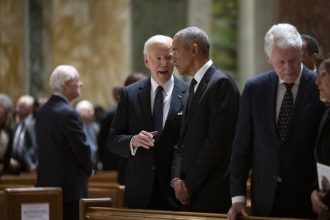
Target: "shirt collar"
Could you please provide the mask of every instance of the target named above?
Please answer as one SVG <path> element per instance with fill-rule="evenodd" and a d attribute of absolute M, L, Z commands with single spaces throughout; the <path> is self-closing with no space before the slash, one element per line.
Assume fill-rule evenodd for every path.
<path fill-rule="evenodd" d="M 208 69 L 213 63 L 213 62 L 211 59 L 207 61 L 196 73 L 194 77 L 194 78 L 197 82 L 198 85 L 199 83 L 205 74 Z"/>
<path fill-rule="evenodd" d="M 173 74 L 170 79 L 171 80 L 169 80 L 163 85 L 162 86 L 166 95 L 170 93 L 171 88 L 174 84 L 174 79 Z M 155 94 L 157 87 L 159 86 L 155 80 L 151 77 L 151 82 L 152 92 Z"/>

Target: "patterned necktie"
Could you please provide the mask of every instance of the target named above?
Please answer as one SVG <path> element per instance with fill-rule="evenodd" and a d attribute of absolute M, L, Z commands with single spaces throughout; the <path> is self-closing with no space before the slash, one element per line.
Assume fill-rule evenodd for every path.
<path fill-rule="evenodd" d="M 187 106 L 186 108 L 187 112 L 188 112 L 192 102 L 194 94 L 194 88 L 197 83 L 197 82 L 193 77 L 190 84 L 188 99 L 187 102 Z"/>
<path fill-rule="evenodd" d="M 294 84 L 292 83 L 293 84 L 284 83 L 285 87 L 286 87 L 286 91 L 282 101 L 282 103 L 279 114 L 276 127 L 277 127 L 278 136 L 280 140 L 281 144 L 283 142 L 286 136 L 288 126 L 291 118 L 291 114 L 293 107 L 294 102 L 293 99 L 293 95 L 291 89 Z"/>
<path fill-rule="evenodd" d="M 163 88 L 162 86 L 158 86 L 156 90 L 154 102 L 153 113 L 153 127 L 155 131 L 161 132 L 161 131 L 163 127 Z"/>

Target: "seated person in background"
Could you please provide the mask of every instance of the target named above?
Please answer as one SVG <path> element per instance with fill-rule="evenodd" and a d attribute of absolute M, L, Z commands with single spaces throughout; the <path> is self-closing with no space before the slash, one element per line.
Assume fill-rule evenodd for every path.
<path fill-rule="evenodd" d="M 93 169 L 97 170 L 98 166 L 98 157 L 97 153 L 98 149 L 97 140 L 97 136 L 99 132 L 99 125 L 96 123 L 95 118 L 95 113 L 93 104 L 90 101 L 86 100 L 82 100 L 77 103 L 76 108 L 82 119 L 83 123 L 83 129 L 86 135 L 88 144 L 89 144 L 91 151 L 91 156 L 93 167 Z"/>
<path fill-rule="evenodd" d="M 12 132 L 11 127 L 12 121 L 13 105 L 12 101 L 9 96 L 3 93 L 0 93 L 0 176 L 9 170 L 9 163 L 11 154 L 12 138 Z"/>
<path fill-rule="evenodd" d="M 328 107 L 326 111 L 325 111 L 318 130 L 318 138 L 316 142 L 315 153 L 315 158 L 316 162 L 329 166 L 330 166 L 330 112 L 329 103 L 330 105 L 330 57 L 321 62 L 318 71 L 316 83 L 320 91 L 320 99 L 325 102 Z M 330 219 L 329 205 L 330 207 L 330 191 L 326 189 L 319 191 L 318 187 L 311 193 L 311 200 L 313 205 L 313 209 L 320 217 L 320 219 Z"/>
<path fill-rule="evenodd" d="M 10 169 L 12 173 L 28 172 L 35 171 L 37 167 L 37 149 L 35 129 L 34 107 L 35 102 L 33 97 L 29 95 L 22 95 L 18 100 L 16 104 L 16 114 L 18 118 L 18 122 L 15 127 L 13 139 L 12 152 L 10 162 Z"/>

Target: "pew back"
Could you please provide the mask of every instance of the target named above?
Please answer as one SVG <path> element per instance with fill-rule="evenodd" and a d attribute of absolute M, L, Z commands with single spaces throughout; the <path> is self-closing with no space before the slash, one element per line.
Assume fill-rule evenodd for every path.
<path fill-rule="evenodd" d="M 49 216 L 49 220 L 62 220 L 62 192 L 61 188 L 55 187 L 30 187 L 28 188 L 9 188 L 5 189 L 4 194 L 4 215 L 6 220 L 20 220 L 24 217 L 26 218 L 34 216 L 34 217 Z"/>

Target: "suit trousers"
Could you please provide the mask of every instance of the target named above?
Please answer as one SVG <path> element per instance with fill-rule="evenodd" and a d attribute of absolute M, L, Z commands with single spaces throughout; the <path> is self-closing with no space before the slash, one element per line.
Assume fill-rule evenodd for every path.
<path fill-rule="evenodd" d="M 158 177 L 156 176 L 154 181 L 152 194 L 151 197 L 148 207 L 148 209 L 159 210 L 171 210 L 175 211 L 179 210 L 178 206 L 172 202 L 170 200 L 163 190 L 160 182 Z"/>
<path fill-rule="evenodd" d="M 63 205 L 63 220 L 79 220 L 79 201 L 73 201 L 69 202 L 64 202 Z"/>

